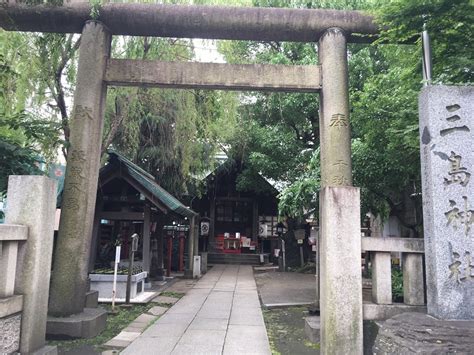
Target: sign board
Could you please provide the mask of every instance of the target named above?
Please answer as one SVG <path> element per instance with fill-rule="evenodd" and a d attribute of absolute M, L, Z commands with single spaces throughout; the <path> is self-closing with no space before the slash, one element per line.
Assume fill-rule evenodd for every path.
<path fill-rule="evenodd" d="M 138 250 L 138 246 L 139 238 L 138 234 L 133 234 L 132 237 L 132 251 L 135 252 Z"/>
<path fill-rule="evenodd" d="M 305 237 L 305 229 L 298 229 L 294 231 L 295 240 L 296 238 L 299 242 L 299 240 L 303 240 Z"/>
<path fill-rule="evenodd" d="M 208 236 L 210 231 L 210 222 L 208 221 L 201 221 L 200 225 L 201 233 L 202 236 Z"/>

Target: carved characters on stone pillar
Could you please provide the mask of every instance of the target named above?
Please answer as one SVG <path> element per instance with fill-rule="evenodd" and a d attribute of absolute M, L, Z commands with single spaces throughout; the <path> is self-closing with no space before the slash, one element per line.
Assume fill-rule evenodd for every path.
<path fill-rule="evenodd" d="M 330 185 L 333 186 L 346 186 L 350 185 L 349 179 L 345 176 L 344 172 L 347 168 L 349 165 L 349 163 L 344 161 L 345 160 L 338 160 L 331 164 L 337 169 L 337 174 L 333 176 L 330 180 Z"/>
<path fill-rule="evenodd" d="M 450 163 L 450 168 L 448 172 L 449 178 L 444 178 L 444 185 L 459 184 L 465 187 L 469 182 L 471 175 L 468 171 L 466 167 L 463 167 L 461 163 L 462 157 L 454 152 L 450 152 L 452 153 L 448 159 Z"/>
<path fill-rule="evenodd" d="M 465 251 L 462 260 L 460 254 L 456 252 L 452 252 L 452 262 L 449 266 L 450 273 L 449 278 L 457 282 L 455 283 L 461 284 L 462 282 L 471 281 L 474 279 L 473 270 L 474 272 L 474 266 L 471 254 L 469 251 Z"/>
<path fill-rule="evenodd" d="M 93 119 L 93 114 L 92 109 L 84 106 L 78 105 L 76 105 L 74 109 L 74 116 L 73 116 L 75 120 L 82 119 L 94 120 Z"/>
<path fill-rule="evenodd" d="M 443 137 L 449 134 L 456 132 L 470 132 L 470 128 L 466 125 L 461 122 L 458 122 L 463 119 L 457 114 L 456 113 L 461 107 L 461 106 L 457 104 L 452 104 L 454 105 L 450 105 L 446 106 L 447 114 L 451 114 L 451 116 L 446 117 L 446 121 L 448 122 L 449 126 L 448 128 L 442 129 L 439 134 Z"/>
<path fill-rule="evenodd" d="M 350 183 L 348 179 L 343 175 L 336 175 L 331 178 L 331 186 L 346 186 L 350 185 Z"/>
<path fill-rule="evenodd" d="M 64 189 L 65 195 L 64 193 L 65 200 L 64 198 L 63 206 L 70 209 L 79 209 L 79 200 L 78 196 L 84 191 L 84 186 L 85 177 L 83 173 L 83 165 L 86 161 L 85 156 L 85 152 L 81 150 L 71 150 L 69 158 L 69 165 L 67 175 L 68 175 L 68 179 Z"/>
<path fill-rule="evenodd" d="M 330 125 L 328 126 L 333 127 L 348 127 L 349 123 L 348 124 L 348 120 L 344 114 L 338 113 L 336 114 L 334 114 L 331 116 Z"/>
<path fill-rule="evenodd" d="M 474 222 L 474 209 L 469 209 L 469 205 L 467 196 L 463 196 L 464 204 L 463 209 L 461 209 L 457 206 L 457 202 L 454 200 L 449 200 L 450 205 L 451 209 L 444 213 L 447 220 L 447 226 L 451 225 L 456 231 L 461 225 L 464 225 L 465 234 L 467 237 Z"/>

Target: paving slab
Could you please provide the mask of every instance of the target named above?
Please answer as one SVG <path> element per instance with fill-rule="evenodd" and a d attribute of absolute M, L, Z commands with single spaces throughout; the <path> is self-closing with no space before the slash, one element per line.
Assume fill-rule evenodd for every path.
<path fill-rule="evenodd" d="M 156 296 L 152 301 L 152 302 L 166 304 L 175 304 L 177 301 L 178 303 L 179 298 L 170 297 L 166 296 Z"/>
<path fill-rule="evenodd" d="M 159 316 L 165 313 L 165 312 L 169 309 L 165 307 L 155 306 L 150 309 L 146 312 L 154 316 Z"/>
<path fill-rule="evenodd" d="M 147 325 L 157 319 L 157 317 L 153 315 L 146 314 L 142 314 L 136 318 L 132 323 L 142 323 Z"/>
<path fill-rule="evenodd" d="M 229 325 L 225 341 L 223 354 L 271 354 L 269 343 L 265 326 L 263 325 L 259 326 L 237 325 Z"/>
<path fill-rule="evenodd" d="M 163 325 L 158 327 L 150 327 L 141 335 L 144 337 L 165 338 L 166 337 L 180 337 L 186 330 L 189 326 L 189 323 L 163 323 Z"/>
<path fill-rule="evenodd" d="M 146 325 L 142 323 L 131 323 L 130 325 L 123 329 L 123 331 L 130 332 L 136 332 L 141 333 L 146 327 Z"/>
<path fill-rule="evenodd" d="M 148 337 L 140 337 L 133 342 L 126 348 L 120 353 L 123 355 L 142 355 L 171 354 L 172 350 L 174 349 L 180 338 L 180 337 L 153 338 Z"/>
<path fill-rule="evenodd" d="M 207 344 L 196 345 L 188 344 L 184 344 L 178 343 L 174 349 L 171 354 L 174 355 L 191 355 L 189 354 L 196 355 L 218 355 L 222 354 L 222 346 L 215 346 Z"/>
<path fill-rule="evenodd" d="M 105 343 L 104 345 L 105 347 L 120 348 L 124 348 L 130 345 L 131 343 L 131 341 L 121 340 L 117 340 L 114 338 Z"/>
<path fill-rule="evenodd" d="M 229 322 L 229 325 L 237 325 L 260 326 L 264 326 L 264 320 L 261 312 L 258 312 L 254 311 L 250 313 L 251 312 L 242 312 L 236 311 L 238 312 L 232 312 Z"/>
<path fill-rule="evenodd" d="M 198 329 L 187 329 L 181 338 L 178 344 L 188 344 L 198 346 L 202 346 L 209 345 L 222 347 L 223 346 L 226 334 L 226 330 L 211 330 L 213 331 Z"/>
<path fill-rule="evenodd" d="M 185 323 L 190 324 L 193 319 L 195 315 L 193 314 L 183 314 L 179 313 L 175 314 L 169 313 L 167 312 L 166 314 L 162 316 L 156 324 L 159 326 L 163 324 L 170 324 L 170 323 L 174 324 L 181 323 Z"/>
<path fill-rule="evenodd" d="M 123 354 L 138 354 L 142 355 L 151 354 L 171 354 L 175 355 L 182 354 L 263 354 L 267 355 L 271 354 L 269 343 L 251 267 L 244 265 L 215 265 L 201 280 L 195 283 L 193 288 L 164 314 L 129 346 L 125 350 Z"/>
<path fill-rule="evenodd" d="M 226 318 L 220 319 L 222 318 L 206 318 L 197 316 L 192 322 L 189 326 L 189 330 L 227 330 L 228 323 L 228 319 Z"/>
<path fill-rule="evenodd" d="M 137 338 L 141 333 L 139 332 L 134 332 L 122 331 L 116 336 L 112 339 L 118 340 L 127 341 L 131 342 Z"/>

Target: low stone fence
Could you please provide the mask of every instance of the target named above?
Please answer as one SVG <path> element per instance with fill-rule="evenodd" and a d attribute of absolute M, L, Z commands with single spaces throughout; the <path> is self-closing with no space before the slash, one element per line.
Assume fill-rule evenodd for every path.
<path fill-rule="evenodd" d="M 38 352 L 42 354 L 50 354 L 55 353 L 55 348 L 45 346 L 45 335 L 54 229 L 54 221 L 56 205 L 56 182 L 43 176 L 9 176 L 5 224 L 0 224 L 0 354 L 20 353 L 27 354 Z"/>
<path fill-rule="evenodd" d="M 426 312 L 424 286 L 423 262 L 424 246 L 424 240 L 416 238 L 388 238 L 362 237 L 362 251 L 370 252 L 372 263 L 372 297 L 373 303 L 364 303 L 363 308 L 364 319 L 368 320 L 385 319 L 389 318 L 399 313 L 408 312 Z M 392 300 L 392 283 L 391 252 L 398 252 L 402 253 L 402 261 L 404 303 L 394 303 Z"/>
<path fill-rule="evenodd" d="M 21 313 L 23 306 L 23 296 L 14 294 L 17 263 L 18 251 L 18 244 L 27 240 L 28 228 L 21 225 L 14 225 L 0 224 L 0 286 L 0 334 L 3 334 L 0 338 L 0 353 L 11 353 L 19 350 L 20 335 Z"/>

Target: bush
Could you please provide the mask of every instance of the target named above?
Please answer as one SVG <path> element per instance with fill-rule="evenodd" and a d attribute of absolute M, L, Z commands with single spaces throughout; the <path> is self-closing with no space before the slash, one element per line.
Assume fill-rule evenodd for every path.
<path fill-rule="evenodd" d="M 392 267 L 392 298 L 393 302 L 403 302 L 403 274 L 399 267 Z"/>
<path fill-rule="evenodd" d="M 92 271 L 91 273 L 96 274 L 114 275 L 114 269 L 112 268 L 100 268 Z M 143 270 L 142 266 L 138 265 L 133 265 L 132 274 L 135 275 L 140 273 L 144 271 Z M 128 267 L 119 267 L 118 270 L 117 274 L 120 275 L 128 275 Z"/>

